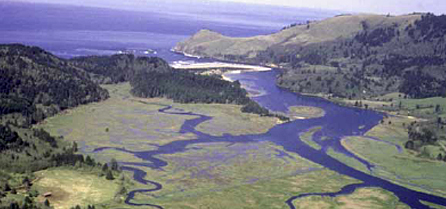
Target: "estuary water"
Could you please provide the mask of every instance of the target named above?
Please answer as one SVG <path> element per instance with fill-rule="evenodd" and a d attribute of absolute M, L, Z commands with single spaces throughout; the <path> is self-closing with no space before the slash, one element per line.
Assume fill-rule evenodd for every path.
<path fill-rule="evenodd" d="M 4 1 L 0 2 L 0 43 L 20 43 L 39 46 L 59 56 L 66 58 L 89 55 L 109 55 L 119 53 L 131 53 L 142 56 L 158 56 L 170 62 L 181 61 L 199 62 L 208 61 L 183 56 L 169 51 L 173 46 L 201 29 L 206 28 L 228 35 L 240 37 L 272 33 L 289 24 L 333 16 L 338 13 L 325 11 L 232 4 L 223 5 L 215 4 L 188 5 L 172 4 L 172 0 L 164 4 L 160 1 L 149 7 L 136 10 L 129 8 L 97 8 L 80 6 L 8 2 Z M 161 146 L 154 150 L 136 152 L 120 148 L 107 147 L 99 148 L 96 152 L 112 149 L 133 154 L 145 163 L 134 163 L 120 162 L 124 169 L 134 173 L 134 179 L 153 189 L 130 191 L 126 203 L 133 205 L 142 205 L 163 208 L 159 205 L 132 203 L 135 194 L 143 192 L 151 192 L 163 189 L 160 183 L 146 179 L 146 173 L 139 168 L 145 166 L 155 169 L 164 167 L 169 163 L 155 156 L 186 151 L 186 147 L 192 144 L 225 142 L 238 143 L 250 143 L 262 140 L 269 141 L 283 147 L 286 151 L 296 153 L 309 160 L 339 173 L 362 181 L 364 183 L 345 186 L 340 192 L 319 194 L 305 194 L 290 197 L 283 201 L 291 208 L 295 208 L 291 203 L 294 199 L 311 195 L 323 195 L 334 196 L 342 194 L 348 194 L 361 187 L 379 187 L 392 192 L 403 202 L 414 208 L 429 208 L 419 202 L 423 200 L 446 206 L 446 199 L 439 197 L 411 190 L 354 169 L 325 154 L 328 147 L 358 160 L 371 169 L 374 165 L 345 150 L 339 142 L 343 136 L 362 135 L 369 130 L 381 120 L 384 115 L 372 111 L 343 107 L 319 98 L 297 95 L 277 87 L 274 82 L 278 72 L 274 70 L 267 72 L 255 72 L 227 75 L 234 80 L 240 80 L 242 84 L 263 92 L 262 96 L 253 98 L 261 105 L 275 111 L 286 111 L 290 106 L 301 105 L 318 107 L 324 109 L 326 113 L 324 117 L 305 120 L 298 120 L 276 126 L 263 135 L 230 136 L 216 137 L 195 130 L 198 125 L 213 118 L 208 116 L 192 113 L 176 112 L 170 107 L 163 107 L 159 111 L 166 114 L 193 115 L 195 119 L 188 120 L 183 124 L 180 133 L 194 133 L 198 139 L 189 141 L 177 141 Z M 314 140 L 322 146 L 322 150 L 315 150 L 300 140 L 299 135 L 315 125 L 323 128 L 314 135 Z M 328 137 L 333 140 L 322 141 L 322 137 Z"/>
<path fill-rule="evenodd" d="M 323 117 L 303 120 L 299 120 L 277 125 L 264 134 L 234 136 L 226 134 L 222 136 L 214 136 L 195 130 L 198 125 L 213 118 L 212 117 L 191 112 L 177 111 L 169 105 L 158 110 L 162 113 L 169 114 L 191 116 L 195 117 L 184 122 L 179 132 L 183 134 L 192 133 L 197 137 L 193 140 L 175 141 L 158 147 L 154 150 L 140 151 L 135 152 L 121 148 L 111 147 L 101 147 L 94 151 L 99 152 L 110 149 L 131 154 L 145 162 L 141 163 L 121 162 L 123 169 L 134 173 L 134 179 L 140 183 L 148 185 L 148 189 L 130 191 L 126 203 L 130 205 L 149 206 L 162 209 L 162 206 L 149 203 L 132 203 L 133 199 L 137 193 L 145 193 L 157 191 L 163 188 L 160 183 L 146 179 L 146 174 L 140 167 L 148 167 L 154 169 L 161 169 L 169 164 L 158 156 L 162 155 L 186 152 L 188 146 L 196 144 L 207 144 L 227 142 L 244 144 L 268 141 L 283 147 L 288 152 L 295 153 L 311 161 L 336 172 L 362 181 L 363 183 L 347 185 L 338 192 L 328 193 L 311 193 L 292 196 L 283 202 L 291 209 L 295 208 L 291 202 L 296 199 L 307 196 L 336 196 L 346 194 L 350 194 L 359 188 L 370 187 L 378 187 L 394 193 L 400 200 L 413 208 L 421 209 L 430 208 L 419 201 L 425 201 L 446 206 L 446 198 L 436 196 L 412 190 L 398 185 L 391 182 L 357 170 L 331 157 L 325 152 L 329 147 L 350 157 L 357 159 L 371 169 L 374 165 L 356 156 L 347 150 L 339 143 L 344 136 L 362 136 L 383 118 L 383 114 L 374 111 L 340 106 L 320 98 L 298 95 L 279 88 L 274 84 L 278 71 L 274 70 L 265 72 L 252 72 L 226 75 L 235 80 L 239 80 L 243 85 L 247 85 L 257 90 L 265 93 L 261 96 L 253 98 L 261 105 L 275 111 L 286 111 L 290 106 L 302 105 L 322 108 L 326 113 Z M 320 131 L 316 132 L 312 138 L 323 148 L 318 150 L 311 147 L 300 139 L 300 135 L 312 127 L 322 127 Z M 325 137 L 331 140 L 321 140 Z"/>

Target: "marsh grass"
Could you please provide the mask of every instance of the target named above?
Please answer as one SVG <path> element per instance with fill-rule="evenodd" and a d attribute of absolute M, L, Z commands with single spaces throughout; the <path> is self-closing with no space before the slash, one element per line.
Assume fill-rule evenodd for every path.
<path fill-rule="evenodd" d="M 399 199 L 392 194 L 392 193 L 379 188 L 361 188 L 355 190 L 355 192 L 349 195 L 343 195 L 335 197 L 321 196 L 310 196 L 299 199 L 294 201 L 294 205 L 295 205 L 297 209 L 312 208 L 324 209 L 351 208 L 363 208 L 386 209 L 392 208 L 399 209 L 409 209 L 410 207 L 404 204 L 399 202 Z"/>

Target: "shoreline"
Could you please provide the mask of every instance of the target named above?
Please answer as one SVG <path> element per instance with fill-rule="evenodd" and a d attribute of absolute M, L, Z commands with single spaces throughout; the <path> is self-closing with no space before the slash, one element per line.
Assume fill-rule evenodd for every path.
<path fill-rule="evenodd" d="M 246 72 L 257 72 L 270 71 L 276 68 L 276 66 L 266 66 L 249 64 L 237 63 L 238 62 L 223 61 L 216 59 L 216 61 L 214 62 L 192 63 L 188 64 L 174 64 L 170 66 L 180 70 L 182 69 L 187 70 L 203 70 L 205 69 L 222 71 L 219 73 L 212 73 L 220 75 L 222 79 L 231 82 L 236 81 L 225 75 L 234 74 L 238 74 Z M 289 89 L 284 88 L 276 84 L 278 87 L 300 95 L 320 98 L 341 106 L 352 108 L 355 108 L 363 110 L 369 110 L 384 114 L 384 116 L 404 117 L 411 118 L 415 117 L 408 115 L 404 115 L 396 114 L 393 112 L 374 107 L 367 108 L 354 106 L 348 102 L 342 101 L 342 98 L 331 97 L 331 95 L 322 93 L 301 93 L 293 91 Z M 171 49 L 172 52 L 180 54 L 187 57 L 191 57 L 200 59 L 201 57 L 185 53 L 177 50 Z M 424 119 L 418 118 L 414 119 L 420 120 Z M 181 66 L 178 68 L 173 66 Z M 230 68 L 234 68 L 234 70 L 230 70 Z M 217 69 L 219 68 L 225 68 L 223 69 Z"/>
<path fill-rule="evenodd" d="M 261 72 L 272 71 L 273 68 L 256 65 L 241 64 L 235 63 L 229 63 L 217 61 L 213 62 L 204 62 L 200 63 L 190 62 L 191 63 L 185 62 L 176 62 L 169 65 L 176 70 L 188 70 L 193 71 L 202 70 L 204 74 L 208 74 L 221 75 L 222 79 L 230 82 L 236 81 L 232 79 L 227 75 L 234 74 L 239 74 L 247 72 Z M 186 56 L 185 54 L 182 55 Z"/>
<path fill-rule="evenodd" d="M 228 63 L 216 61 L 216 62 L 191 63 L 178 63 L 170 64 L 170 66 L 176 69 L 181 70 L 189 70 L 210 69 L 217 69 L 221 68 L 226 69 L 233 69 L 234 73 L 241 73 L 242 71 L 247 72 L 268 71 L 272 71 L 272 68 L 254 65 L 241 64 L 233 63 Z"/>

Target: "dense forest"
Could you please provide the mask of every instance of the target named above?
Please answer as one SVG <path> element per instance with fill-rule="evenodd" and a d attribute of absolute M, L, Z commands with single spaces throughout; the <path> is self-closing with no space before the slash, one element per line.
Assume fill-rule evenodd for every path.
<path fill-rule="evenodd" d="M 240 87 L 240 83 L 236 82 L 232 83 L 224 80 L 209 76 L 203 76 L 181 71 L 172 71 L 168 72 L 142 72 L 133 78 L 130 83 L 133 87 L 132 94 L 139 97 L 166 97 L 172 99 L 177 102 L 188 103 L 223 103 L 246 104 L 251 100 L 247 96 L 247 92 Z"/>
<path fill-rule="evenodd" d="M 195 73 L 186 71 L 179 71 L 170 67 L 168 63 L 161 59 L 156 57 L 136 57 L 133 55 L 115 55 L 111 56 L 100 56 L 80 57 L 69 60 L 71 64 L 83 69 L 87 72 L 92 74 L 89 76 L 96 82 L 101 84 L 112 83 L 125 82 L 129 81 L 132 87 L 131 93 L 138 97 L 152 98 L 155 97 L 165 97 L 181 103 L 209 103 L 234 104 L 245 105 L 242 109 L 243 112 L 253 113 L 265 116 L 271 116 L 268 110 L 262 107 L 253 101 L 247 96 L 247 92 L 241 87 L 239 82 L 228 82 L 214 76 L 199 75 Z"/>
<path fill-rule="evenodd" d="M 135 76 L 135 74 L 141 71 L 148 71 L 167 72 L 171 71 L 169 64 L 163 60 L 159 58 L 155 57 L 136 57 L 131 54 L 119 54 L 121 55 L 103 56 L 97 56 L 79 57 L 71 59 L 70 63 L 85 70 L 93 74 L 92 79 L 96 82 L 102 84 L 108 84 L 129 81 Z"/>
<path fill-rule="evenodd" d="M 154 57 L 136 57 L 132 55 L 124 55 L 102 56 L 80 57 L 69 60 L 59 58 L 37 47 L 30 47 L 17 44 L 10 45 L 0 45 L 0 104 L 0 115 L 4 121 L 9 121 L 16 125 L 25 127 L 40 121 L 65 109 L 92 102 L 100 101 L 108 98 L 108 92 L 100 87 L 99 84 L 105 84 L 132 81 L 133 88 L 132 92 L 137 96 L 150 97 L 168 97 L 178 102 L 231 103 L 245 105 L 250 101 L 245 92 L 238 83 L 233 83 L 210 77 L 186 72 L 180 72 L 173 69 L 164 60 Z M 249 108 L 250 112 L 258 113 L 267 111 L 259 107 L 257 108 Z"/>
<path fill-rule="evenodd" d="M 287 121 L 287 118 L 272 114 L 266 109 L 262 107 L 248 97 L 247 92 L 243 89 L 238 81 L 232 82 L 226 81 L 213 76 L 204 76 L 186 72 L 172 70 L 167 72 L 156 72 L 158 71 L 146 72 L 142 71 L 133 78 L 130 83 L 132 87 L 131 93 L 138 97 L 145 97 L 149 98 L 158 97 L 165 97 L 181 103 L 210 103 L 233 104 L 244 105 L 241 110 L 242 112 L 258 114 L 264 116 L 275 116 Z"/>
<path fill-rule="evenodd" d="M 5 120 L 4 115 L 15 113 L 20 113 L 11 121 L 17 125 L 26 126 L 38 122 L 64 109 L 73 107 L 83 104 L 100 101 L 108 98 L 108 92 L 100 87 L 89 79 L 88 74 L 82 70 L 69 65 L 67 61 L 56 57 L 45 51 L 36 47 L 30 47 L 16 44 L 14 45 L 0 45 L 0 115 Z"/>

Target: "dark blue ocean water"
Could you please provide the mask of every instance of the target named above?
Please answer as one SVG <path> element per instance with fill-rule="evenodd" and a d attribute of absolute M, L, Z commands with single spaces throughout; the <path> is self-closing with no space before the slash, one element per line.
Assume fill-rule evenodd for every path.
<path fill-rule="evenodd" d="M 64 5 L 9 2 L 0 2 L 0 43 L 20 43 L 38 46 L 50 51 L 54 54 L 66 58 L 85 55 L 107 55 L 114 54 L 120 51 L 130 50 L 137 54 L 142 55 L 145 50 L 150 49 L 157 51 L 157 55 L 169 61 L 187 59 L 169 51 L 176 43 L 185 39 L 201 29 L 210 29 L 226 35 L 240 37 L 274 33 L 289 24 L 333 16 L 335 12 L 325 12 L 314 10 L 247 5 L 232 3 L 204 3 L 184 4 L 159 1 L 154 0 L 140 8 L 130 7 L 125 10 Z M 129 11 L 133 9 L 139 11 Z"/>

